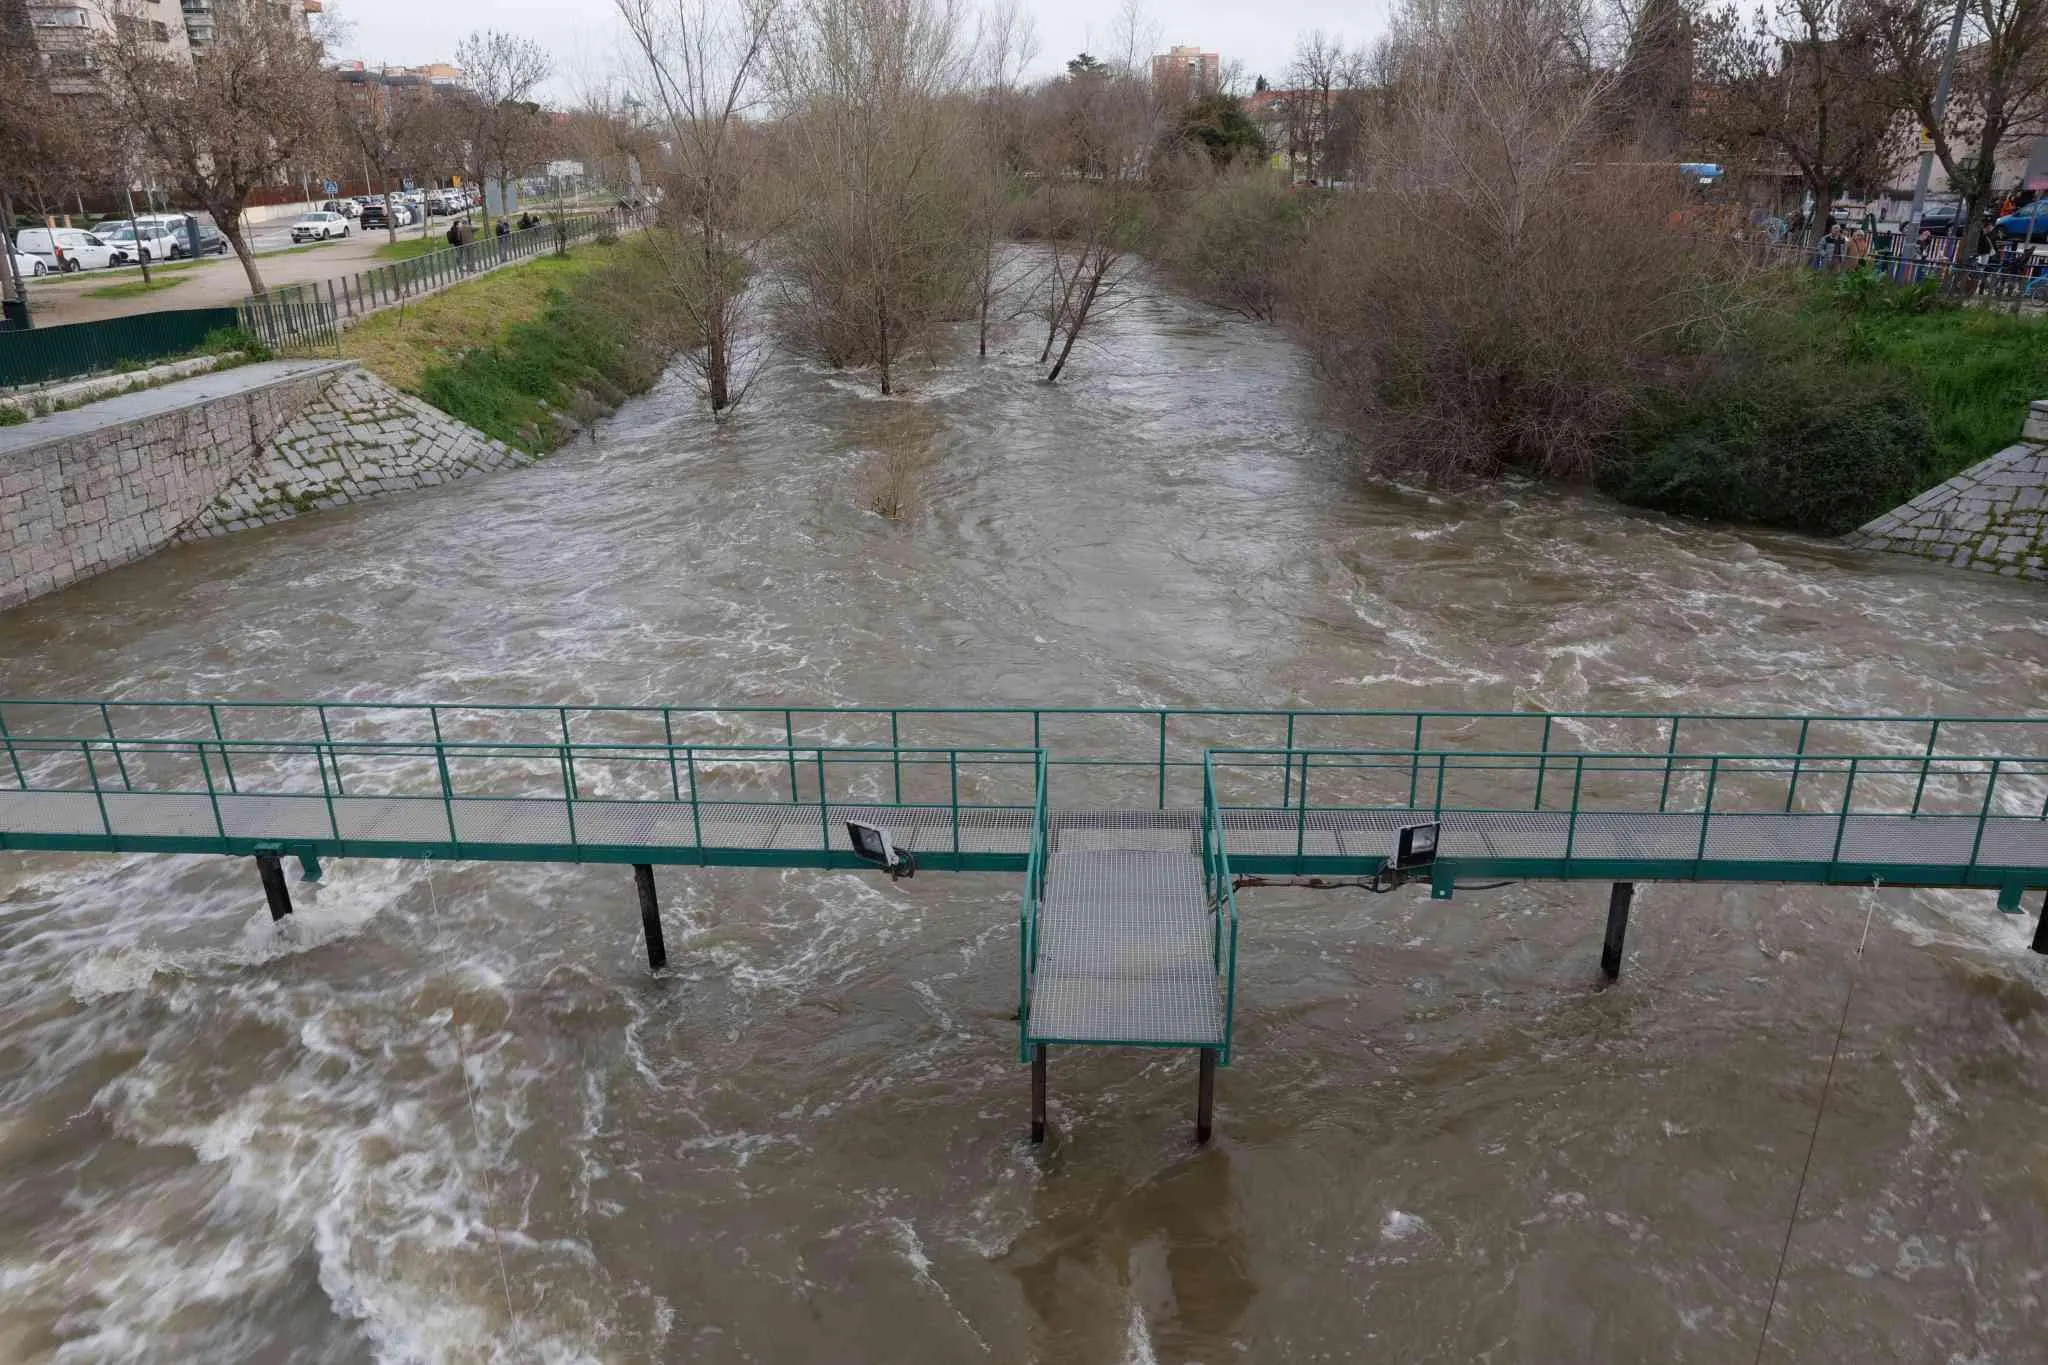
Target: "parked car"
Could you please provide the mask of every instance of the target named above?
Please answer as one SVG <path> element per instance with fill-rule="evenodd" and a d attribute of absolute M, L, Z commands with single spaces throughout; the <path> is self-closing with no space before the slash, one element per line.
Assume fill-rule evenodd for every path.
<path fill-rule="evenodd" d="M 229 255 L 230 245 L 221 230 L 207 223 L 196 223 L 196 230 L 198 237 L 198 254 L 224 256 Z M 191 254 L 191 233 L 195 230 L 194 225 L 189 225 L 178 234 L 181 246 L 186 254 Z"/>
<path fill-rule="evenodd" d="M 295 244 L 314 241 L 324 241 L 335 238 L 345 238 L 350 235 L 350 222 L 345 216 L 336 212 L 316 211 L 303 215 L 294 222 L 291 229 L 291 239 Z"/>
<path fill-rule="evenodd" d="M 145 261 L 169 261 L 184 250 L 173 233 L 158 221 L 138 221 L 134 223 L 122 221 L 101 228 L 94 234 L 117 252 L 119 263 L 131 262 L 139 258 Z"/>
<path fill-rule="evenodd" d="M 373 200 L 363 205 L 359 225 L 365 230 L 386 228 L 390 223 L 390 218 L 384 205 L 379 201 Z"/>
<path fill-rule="evenodd" d="M 107 268 L 125 259 L 120 250 L 94 234 L 81 229 L 45 229 L 32 228 L 19 231 L 15 239 L 15 252 L 42 260 L 48 269 L 62 274 L 85 269 Z"/>
<path fill-rule="evenodd" d="M 32 278 L 44 276 L 50 273 L 50 267 L 46 261 L 39 257 L 25 254 L 18 251 L 10 251 L 13 270 L 18 278 Z"/>
<path fill-rule="evenodd" d="M 318 211 L 338 213 L 352 220 L 359 217 L 363 206 L 354 199 L 331 199 L 321 203 Z"/>
<path fill-rule="evenodd" d="M 2048 197 L 1998 219 L 1996 225 L 2000 233 L 2006 237 L 2029 241 L 2048 240 Z"/>
<path fill-rule="evenodd" d="M 1924 206 L 1919 225 L 1937 236 L 1953 235 L 1959 230 L 1964 218 L 1965 208 L 1961 201 L 1934 201 Z"/>

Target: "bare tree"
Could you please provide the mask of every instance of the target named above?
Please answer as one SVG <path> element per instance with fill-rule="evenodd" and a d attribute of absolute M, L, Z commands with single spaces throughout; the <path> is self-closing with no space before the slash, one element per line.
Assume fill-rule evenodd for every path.
<path fill-rule="evenodd" d="M 1289 110 L 1304 163 L 1303 178 L 1314 182 L 1324 163 L 1322 153 L 1331 133 L 1333 108 L 1337 93 L 1343 87 L 1350 62 L 1340 41 L 1318 29 L 1300 37 L 1287 77 L 1291 92 Z"/>
<path fill-rule="evenodd" d="M 1373 74 L 1386 96 L 1368 128 L 1375 194 L 1336 196 L 1314 220 L 1288 289 L 1290 309 L 1338 403 L 1369 430 L 1377 458 L 1412 471 L 1456 480 L 1516 466 L 1560 478 L 1588 477 L 1632 411 L 1648 375 L 1663 376 L 1670 342 L 1705 334 L 1742 302 L 1714 245 L 1668 233 L 1663 224 L 1684 193 L 1668 168 L 1614 164 L 1610 107 L 1620 71 L 1598 13 L 1580 0 L 1408 0 Z M 1446 261 L 1446 243 L 1469 264 Z"/>
<path fill-rule="evenodd" d="M 36 51 L 25 35 L 0 47 L 0 224 L 11 230 L 18 206 L 48 223 L 79 190 L 83 168 L 93 160 L 91 129 L 105 121 L 95 116 L 95 102 L 74 98 L 60 100 L 51 96 Z M 0 281 L 11 298 L 26 299 L 25 289 L 13 272 L 12 253 L 0 251 Z"/>
<path fill-rule="evenodd" d="M 994 311 L 1005 290 L 1004 257 L 1010 216 L 1025 165 L 1026 151 L 1020 135 L 1021 107 L 1019 89 L 1022 73 L 1037 55 L 1035 27 L 1016 0 L 998 0 L 982 17 L 975 47 L 980 90 L 977 103 L 978 143 L 976 148 L 974 217 L 980 240 L 979 277 L 977 281 L 978 356 L 987 358 Z"/>
<path fill-rule="evenodd" d="M 896 391 L 898 363 L 904 352 L 933 344 L 939 324 L 971 315 L 977 270 L 975 234 L 970 230 L 973 181 L 969 171 L 973 126 L 955 103 L 970 75 L 955 0 L 804 0 L 775 57 L 784 118 L 779 134 L 790 175 L 788 228 L 780 238 L 794 292 L 789 316 L 800 344 L 837 364 L 873 365 L 883 394 Z"/>
<path fill-rule="evenodd" d="M 136 130 L 154 161 L 163 166 L 178 192 L 208 213 L 237 254 L 255 295 L 267 292 L 243 228 L 242 215 L 253 192 L 332 136 L 332 106 L 319 94 L 327 83 L 322 46 L 292 14 L 271 3 L 216 7 L 213 41 L 202 56 L 189 64 L 173 58 L 137 24 L 124 24 L 99 47 L 100 62 L 120 124 Z"/>
<path fill-rule="evenodd" d="M 1900 104 L 1911 113 L 1932 140 L 1934 154 L 1967 209 L 1963 255 L 1975 254 L 1985 212 L 2002 189 L 1997 176 L 1999 153 L 2019 135 L 2048 132 L 2048 5 L 2038 0 L 1873 0 L 1870 15 Z M 1955 66 L 1945 118 L 1935 112 L 1946 46 L 1958 3 L 1963 7 L 1963 46 Z"/>
<path fill-rule="evenodd" d="M 1146 214 L 1151 150 L 1157 144 L 1162 112 L 1142 66 L 1128 55 L 1139 44 L 1126 42 L 1124 55 L 1113 68 L 1080 70 L 1046 89 L 1035 152 L 1043 235 L 1049 243 L 1049 282 L 1043 314 L 1047 329 L 1039 363 L 1048 365 L 1047 383 L 1058 382 L 1086 327 L 1126 298 L 1131 253 L 1138 244 Z"/>
<path fill-rule="evenodd" d="M 546 119 L 534 96 L 553 71 L 552 62 L 545 49 L 533 39 L 494 30 L 480 30 L 469 35 L 457 47 L 455 59 L 464 72 L 464 85 L 471 95 L 470 162 L 479 187 L 486 187 L 493 174 L 508 191 L 515 176 L 527 169 L 541 149 Z M 489 231 L 491 218 L 487 197 L 484 208 L 484 227 Z"/>
<path fill-rule="evenodd" d="M 780 0 L 616 0 L 644 66 L 644 80 L 668 150 L 669 206 L 682 246 L 671 263 L 674 300 L 694 338 L 690 360 L 714 415 L 723 414 L 743 397 L 750 376 L 739 373 L 750 240 L 744 235 L 742 199 L 750 187 L 747 120 L 763 103 L 771 37 L 781 9 Z"/>
<path fill-rule="evenodd" d="M 1867 7 L 1858 0 L 1771 0 L 1755 12 L 1736 2 L 1702 17 L 1699 58 L 1702 74 L 1715 95 L 1706 123 L 1733 155 L 1789 162 L 1816 203 L 1812 224 L 1826 224 L 1835 197 L 1847 188 L 1870 185 L 1883 174 L 1883 154 L 1901 108 Z"/>

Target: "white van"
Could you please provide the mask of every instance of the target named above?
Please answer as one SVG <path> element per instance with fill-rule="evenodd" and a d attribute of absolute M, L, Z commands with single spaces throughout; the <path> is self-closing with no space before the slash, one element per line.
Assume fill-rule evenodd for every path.
<path fill-rule="evenodd" d="M 79 229 L 28 228 L 16 232 L 15 251 L 45 262 L 51 270 L 63 273 L 110 267 L 124 258 L 122 252 L 92 233 Z"/>

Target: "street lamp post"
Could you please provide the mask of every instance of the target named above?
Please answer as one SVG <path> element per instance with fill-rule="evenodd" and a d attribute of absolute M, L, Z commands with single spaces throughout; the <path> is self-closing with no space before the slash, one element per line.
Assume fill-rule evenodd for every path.
<path fill-rule="evenodd" d="M 1934 128 L 1944 124 L 1954 68 L 1962 31 L 1967 14 L 1967 0 L 1955 0 L 1955 13 L 1951 24 L 1945 56 L 1938 81 L 1932 113 L 1933 125 L 1924 130 L 1917 182 L 1908 227 L 1908 235 L 1916 240 L 1929 189 L 1934 159 Z M 1968 224 L 1959 225 L 1960 230 L 1967 231 Z"/>

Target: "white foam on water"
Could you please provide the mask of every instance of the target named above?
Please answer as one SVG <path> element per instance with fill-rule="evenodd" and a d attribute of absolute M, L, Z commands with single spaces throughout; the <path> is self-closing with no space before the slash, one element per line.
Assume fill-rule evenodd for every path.
<path fill-rule="evenodd" d="M 1390 1209 L 1382 1223 L 1379 1231 L 1382 1239 L 1389 1241 L 1404 1241 L 1427 1230 L 1427 1223 L 1418 1216 L 1396 1209 Z"/>
<path fill-rule="evenodd" d="M 1119 1365 L 1160 1365 L 1142 1306 L 1134 1296 L 1129 1303 L 1129 1312 L 1123 1358 Z"/>

